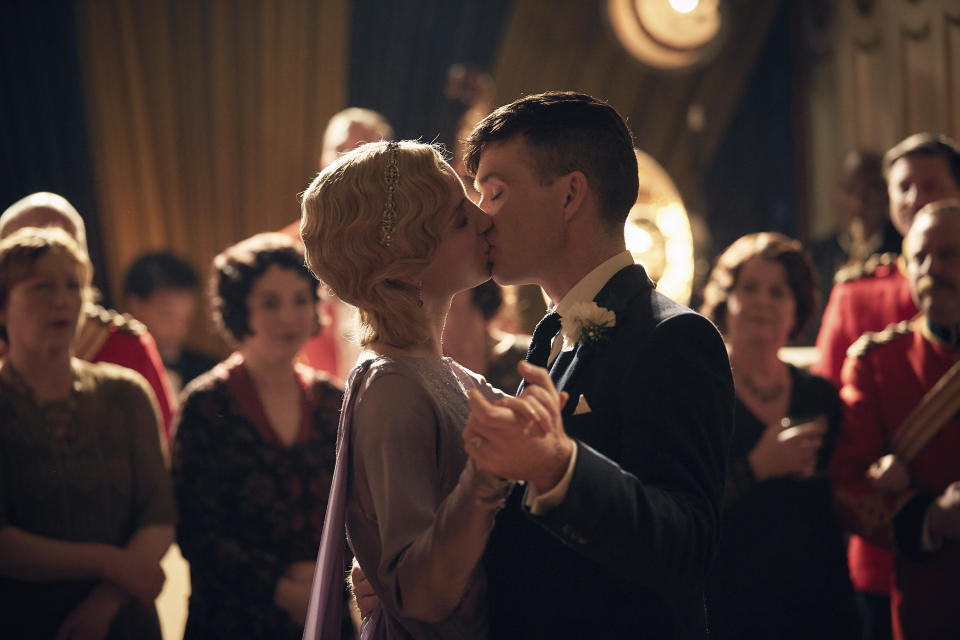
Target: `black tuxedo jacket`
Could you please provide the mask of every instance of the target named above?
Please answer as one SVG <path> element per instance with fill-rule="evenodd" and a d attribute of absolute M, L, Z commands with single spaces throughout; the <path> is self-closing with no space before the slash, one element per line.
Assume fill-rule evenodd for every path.
<path fill-rule="evenodd" d="M 649 638 L 659 640 L 708 637 L 702 587 L 717 544 L 726 455 L 733 424 L 734 391 L 728 359 L 720 334 L 707 319 L 657 293 L 642 267 L 637 264 L 617 272 L 596 297 L 597 304 L 616 312 L 616 324 L 601 341 L 559 354 L 550 370 L 556 384 L 571 395 L 563 411 L 565 431 L 577 441 L 578 452 L 569 490 L 563 503 L 543 517 L 533 516 L 523 505 L 524 487 L 517 487 L 498 517 L 486 554 L 491 639 L 514 638 Z M 580 396 L 585 397 L 591 411 L 574 415 Z"/>

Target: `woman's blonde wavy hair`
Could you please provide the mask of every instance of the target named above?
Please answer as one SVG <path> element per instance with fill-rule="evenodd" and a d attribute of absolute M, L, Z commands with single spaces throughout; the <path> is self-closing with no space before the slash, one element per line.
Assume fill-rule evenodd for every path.
<path fill-rule="evenodd" d="M 396 224 L 388 247 L 381 242 L 381 220 L 387 197 L 385 170 L 392 152 L 387 142 L 367 143 L 342 156 L 318 175 L 302 195 L 301 237 L 304 243 L 307 264 L 320 280 L 342 300 L 359 308 L 361 322 L 360 343 L 382 342 L 402 349 L 428 340 L 430 330 L 419 307 L 417 286 L 409 284 L 432 260 L 441 239 L 441 213 L 454 207 L 461 196 L 462 184 L 436 147 L 412 141 L 400 141 L 396 151 L 399 176 L 394 193 Z"/>

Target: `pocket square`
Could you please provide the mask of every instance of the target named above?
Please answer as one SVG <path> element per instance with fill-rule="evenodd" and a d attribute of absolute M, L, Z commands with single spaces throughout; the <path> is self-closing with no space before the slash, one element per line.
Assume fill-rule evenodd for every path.
<path fill-rule="evenodd" d="M 589 405 L 585 396 L 581 394 L 578 399 L 578 401 L 575 409 L 572 415 L 578 415 L 588 413 L 592 411 Z"/>

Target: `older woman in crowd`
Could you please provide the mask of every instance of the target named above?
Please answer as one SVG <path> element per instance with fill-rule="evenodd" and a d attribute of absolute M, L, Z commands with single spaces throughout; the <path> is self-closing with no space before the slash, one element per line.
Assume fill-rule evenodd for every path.
<path fill-rule="evenodd" d="M 729 456 L 722 541 L 706 594 L 713 638 L 826 638 L 849 639 L 859 635 L 851 584 L 847 575 L 842 532 L 832 513 L 828 482 L 824 473 L 842 420 L 839 399 L 833 384 L 781 361 L 778 350 L 800 335 L 816 307 L 816 271 L 799 243 L 777 233 L 758 233 L 741 237 L 720 255 L 705 290 L 702 312 L 719 326 L 726 341 L 736 389 L 735 431 Z"/>
<path fill-rule="evenodd" d="M 72 357 L 72 345 L 93 269 L 87 256 L 67 233 L 57 228 L 23 228 L 0 241 L 0 336 L 10 347 L 0 369 L 0 600 L 3 604 L 2 635 L 11 638 L 160 638 L 160 628 L 153 602 L 165 580 L 158 563 L 173 539 L 174 506 L 158 436 L 158 416 L 147 381 L 131 370 L 107 363 L 93 364 Z"/>
<path fill-rule="evenodd" d="M 287 235 L 262 233 L 227 249 L 215 258 L 210 287 L 214 317 L 223 334 L 238 350 L 186 388 L 173 446 L 174 489 L 180 513 L 176 537 L 190 566 L 192 588 L 185 638 L 300 638 L 335 458 L 336 430 L 343 391 L 322 375 L 294 360 L 299 349 L 319 328 L 316 316 L 317 282 L 305 266 L 303 252 Z M 343 632 L 352 637 L 348 617 Z"/>

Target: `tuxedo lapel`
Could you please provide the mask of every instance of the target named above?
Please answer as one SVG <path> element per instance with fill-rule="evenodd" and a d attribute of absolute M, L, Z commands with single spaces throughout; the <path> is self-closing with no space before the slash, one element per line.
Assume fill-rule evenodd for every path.
<path fill-rule="evenodd" d="M 615 342 L 618 326 L 613 326 L 604 340 L 591 344 L 580 344 L 573 351 L 561 352 L 551 369 L 551 375 L 558 390 L 567 391 L 571 399 L 561 413 L 566 416 L 572 415 L 576 408 L 576 403 L 582 387 L 581 380 L 585 373 L 597 358 L 604 360 Z M 653 287 L 652 282 L 641 265 L 632 265 L 617 272 L 604 286 L 594 299 L 599 306 L 611 310 L 615 313 L 618 325 L 624 318 L 625 311 L 635 296 Z"/>

